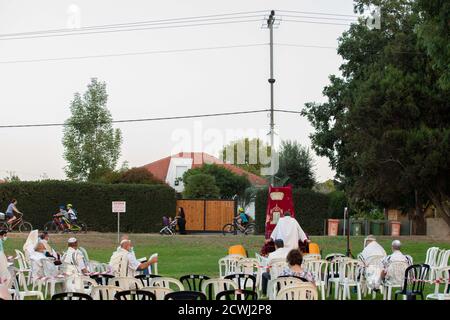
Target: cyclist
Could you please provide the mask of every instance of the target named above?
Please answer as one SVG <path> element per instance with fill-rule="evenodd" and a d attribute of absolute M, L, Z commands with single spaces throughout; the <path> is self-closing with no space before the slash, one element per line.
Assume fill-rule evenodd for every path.
<path fill-rule="evenodd" d="M 249 221 L 244 209 L 241 206 L 238 211 L 239 213 L 238 217 L 237 218 L 237 222 L 244 228 L 245 228 Z"/>
<path fill-rule="evenodd" d="M 53 215 L 55 221 L 61 231 L 65 230 L 67 226 L 63 218 L 68 218 L 68 214 L 66 210 L 65 211 L 65 206 L 61 205 L 59 207 L 59 212 Z"/>
<path fill-rule="evenodd" d="M 77 214 L 75 208 L 74 210 L 72 204 L 67 204 L 67 209 L 68 217 L 72 224 L 77 224 Z"/>
<path fill-rule="evenodd" d="M 16 205 L 17 205 L 17 201 L 16 199 L 12 199 L 6 210 L 6 214 L 9 219 L 7 222 L 11 225 L 17 218 L 15 215 L 15 213 L 17 213 L 23 215 L 17 208 Z"/>

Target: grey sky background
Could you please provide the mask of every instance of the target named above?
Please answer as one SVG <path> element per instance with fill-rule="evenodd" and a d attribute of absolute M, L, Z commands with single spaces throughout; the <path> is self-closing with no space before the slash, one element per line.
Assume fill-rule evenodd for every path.
<path fill-rule="evenodd" d="M 0 124 L 63 122 L 70 115 L 69 106 L 75 92 L 83 92 L 92 76 L 106 82 L 109 96 L 108 106 L 114 119 L 142 118 L 263 109 L 269 107 L 269 47 L 265 46 L 175 53 L 65 61 L 25 63 L 1 63 L 3 61 L 189 48 L 267 43 L 269 39 L 268 29 L 261 29 L 262 22 L 135 31 L 130 32 L 0 41 Z M 346 14 L 353 14 L 352 0 L 327 0 L 301 1 L 229 0 L 225 1 L 207 0 L 182 1 L 94 0 L 77 1 L 53 0 L 0 0 L 0 34 L 65 28 L 68 19 L 67 8 L 74 3 L 81 9 L 81 26 L 85 26 L 261 10 L 275 9 Z M 174 140 L 173 134 L 194 135 L 194 126 L 201 126 L 203 131 L 215 129 L 225 137 L 226 130 L 252 129 L 256 132 L 268 132 L 269 119 L 266 113 L 261 114 L 191 120 L 120 124 L 123 135 L 121 162 L 127 160 L 130 166 L 141 166 L 180 150 L 180 141 Z M 275 108 L 298 110 L 308 101 L 323 101 L 322 92 L 330 74 L 339 73 L 338 68 L 342 61 L 335 50 L 327 49 L 275 46 Z M 0 129 L 0 177 L 6 176 L 8 171 L 15 171 L 21 179 L 37 180 L 45 173 L 51 178 L 65 178 L 61 127 L 44 128 Z M 347 27 L 342 26 L 282 22 L 275 31 L 275 42 L 337 47 L 337 39 Z M 310 145 L 309 134 L 313 131 L 307 120 L 297 115 L 276 113 L 275 121 L 279 138 L 295 140 L 306 146 Z M 322 182 L 335 174 L 329 167 L 327 159 L 315 156 L 317 179 Z M 202 151 L 207 143 L 203 140 L 204 145 L 192 145 L 190 151 Z"/>

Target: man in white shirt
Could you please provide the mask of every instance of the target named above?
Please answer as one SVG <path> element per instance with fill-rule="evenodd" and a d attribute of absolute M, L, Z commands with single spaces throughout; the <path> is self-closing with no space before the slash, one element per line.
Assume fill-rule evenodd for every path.
<path fill-rule="evenodd" d="M 65 263 L 66 265 L 73 266 L 72 271 L 76 271 L 78 273 L 84 274 L 88 274 L 89 272 L 83 253 L 78 249 L 78 243 L 76 238 L 69 238 L 68 241 L 68 248 L 66 252 L 61 259 L 62 263 Z M 69 271 L 70 274 L 70 270 Z"/>
<path fill-rule="evenodd" d="M 132 249 L 132 245 L 131 240 L 125 239 L 120 242 L 120 247 L 113 254 L 110 260 L 109 264 L 112 270 L 114 275 L 119 276 L 127 276 L 134 277 L 136 271 L 148 269 L 149 266 L 157 262 L 157 257 L 145 262 L 141 262 L 137 260 L 134 253 L 131 249 Z"/>
<path fill-rule="evenodd" d="M 282 259 L 286 260 L 286 258 L 291 249 L 287 248 L 284 247 L 284 242 L 280 239 L 276 239 L 274 242 L 276 250 L 270 253 L 268 256 L 267 264 L 270 266 L 272 262 L 276 259 Z M 262 274 L 262 291 L 264 295 L 267 293 L 267 289 L 268 281 L 271 279 L 270 272 L 265 272 L 263 273 Z"/>
<path fill-rule="evenodd" d="M 283 217 L 280 218 L 270 237 L 273 240 L 279 239 L 283 240 L 285 248 L 291 249 L 299 249 L 299 239 L 302 242 L 309 242 L 309 240 L 304 232 L 295 218 L 292 218 L 290 212 L 286 211 Z M 270 242 L 270 239 L 266 240 Z"/>
<path fill-rule="evenodd" d="M 373 235 L 369 235 L 365 240 L 365 247 L 361 253 L 360 256 L 364 262 L 371 258 L 369 257 L 377 256 L 381 256 L 385 257 L 386 253 L 384 249 L 381 245 L 377 243 L 376 239 Z"/>
<path fill-rule="evenodd" d="M 386 274 L 390 264 L 394 262 L 403 262 L 407 264 L 408 266 L 412 265 L 412 261 L 410 257 L 406 255 L 405 255 L 400 251 L 401 247 L 401 242 L 398 240 L 394 240 L 392 243 L 392 254 L 385 257 L 382 261 L 384 268 L 383 276 L 384 278 Z"/>

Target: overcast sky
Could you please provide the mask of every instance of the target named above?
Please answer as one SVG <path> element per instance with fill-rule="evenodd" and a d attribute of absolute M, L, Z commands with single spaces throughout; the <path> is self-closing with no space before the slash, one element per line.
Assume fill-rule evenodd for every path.
<path fill-rule="evenodd" d="M 70 36 L 13 40 L 0 40 L 0 125 L 35 123 L 62 122 L 69 117 L 70 102 L 75 92 L 83 92 L 93 76 L 107 83 L 108 105 L 114 119 L 143 118 L 265 109 L 270 105 L 268 77 L 269 73 L 269 47 L 262 46 L 87 59 L 20 63 L 10 61 L 93 55 L 268 43 L 269 30 L 261 28 L 262 20 L 254 22 Z M 353 15 L 352 0 L 279 0 L 275 1 L 255 0 L 196 0 L 192 1 L 106 0 L 67 1 L 63 0 L 0 0 L 0 34 L 67 28 L 69 9 L 75 5 L 79 10 L 81 27 L 119 23 L 276 9 Z M 267 134 L 270 119 L 266 113 L 203 119 L 120 124 L 123 135 L 121 162 L 127 160 L 130 166 L 140 166 L 162 158 L 176 151 L 206 151 L 213 154 L 218 145 L 207 142 L 211 133 L 222 136 L 225 141 L 230 132 Z M 299 110 L 307 101 L 323 101 L 322 90 L 328 83 L 328 75 L 337 73 L 342 60 L 333 49 L 275 46 L 275 106 L 280 109 Z M 6 176 L 8 171 L 14 171 L 21 179 L 38 180 L 44 173 L 51 178 L 65 178 L 61 127 L 0 129 L 0 177 Z M 337 47 L 337 38 L 349 27 L 342 25 L 310 24 L 282 21 L 274 33 L 276 43 Z M 306 146 L 310 146 L 309 134 L 313 131 L 307 120 L 298 115 L 275 113 L 276 128 L 279 138 L 295 140 Z M 334 173 L 329 167 L 328 160 L 315 156 L 317 180 L 322 181 L 333 177 Z M 191 145 L 179 146 L 189 140 Z"/>

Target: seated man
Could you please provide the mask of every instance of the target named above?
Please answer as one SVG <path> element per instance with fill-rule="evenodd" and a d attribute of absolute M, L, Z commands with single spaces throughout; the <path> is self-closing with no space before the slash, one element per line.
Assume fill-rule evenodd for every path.
<path fill-rule="evenodd" d="M 55 265 L 57 265 L 61 264 L 60 257 L 58 253 L 50 246 L 49 241 L 49 236 L 48 232 L 44 231 L 39 235 L 39 239 L 38 241 L 44 245 L 45 249 L 45 255 L 50 258 L 54 258 L 55 260 Z"/>
<path fill-rule="evenodd" d="M 78 248 L 78 243 L 76 238 L 69 238 L 68 241 L 68 248 L 66 252 L 61 259 L 63 264 L 64 262 L 67 266 L 73 266 L 67 270 L 69 274 L 70 273 L 88 274 L 89 272 L 87 263 L 82 252 Z"/>
<path fill-rule="evenodd" d="M 385 257 L 386 253 L 384 249 L 381 245 L 377 243 L 376 239 L 373 235 L 369 235 L 365 240 L 365 247 L 363 250 L 360 255 L 361 258 L 363 263 L 364 263 L 369 259 L 372 257 L 377 256 L 381 256 Z"/>
<path fill-rule="evenodd" d="M 114 252 L 110 260 L 109 264 L 115 276 L 125 276 L 134 277 L 137 270 L 146 270 L 151 265 L 157 262 L 157 257 L 145 262 L 141 262 L 137 260 L 133 251 L 132 250 L 132 245 L 131 240 L 125 239 L 120 242 L 120 248 Z M 126 263 L 126 270 L 125 268 Z"/>
<path fill-rule="evenodd" d="M 400 251 L 401 247 L 401 242 L 398 240 L 394 240 L 392 243 L 392 254 L 385 257 L 382 261 L 382 262 L 384 269 L 382 273 L 382 278 L 385 278 L 390 264 L 394 262 L 403 262 L 407 264 L 408 266 L 412 265 L 412 262 L 410 257 L 406 255 L 405 255 Z"/>
<path fill-rule="evenodd" d="M 273 260 L 274 262 L 274 259 L 286 259 L 287 256 L 290 251 L 290 249 L 284 247 L 284 243 L 282 239 L 277 239 L 274 241 L 275 247 L 275 251 L 271 252 L 268 256 L 268 264 L 269 266 Z M 262 275 L 262 291 L 264 295 L 266 295 L 268 282 L 270 279 L 270 272 L 264 272 Z"/>
<path fill-rule="evenodd" d="M 44 272 L 42 259 L 48 259 L 48 258 L 45 253 L 46 251 L 45 245 L 41 242 L 38 242 L 34 249 L 34 252 L 30 254 L 31 267 L 32 277 L 33 281 L 45 276 Z"/>

